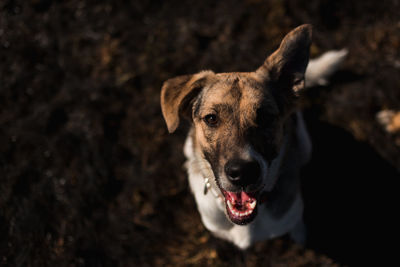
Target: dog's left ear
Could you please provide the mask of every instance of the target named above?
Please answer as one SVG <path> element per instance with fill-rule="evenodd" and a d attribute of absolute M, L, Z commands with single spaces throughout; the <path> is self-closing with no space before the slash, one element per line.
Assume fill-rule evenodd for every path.
<path fill-rule="evenodd" d="M 207 81 L 214 73 L 211 71 L 203 71 L 196 74 L 179 76 L 168 80 L 163 84 L 161 94 L 161 106 L 163 115 L 170 133 L 174 132 L 179 125 L 181 115 L 190 119 L 192 109 L 191 109 L 193 101 L 203 88 Z"/>
<path fill-rule="evenodd" d="M 300 90 L 304 88 L 305 84 L 304 78 L 309 59 L 309 52 L 311 43 L 312 31 L 312 26 L 307 24 L 297 27 L 285 36 L 280 45 L 279 49 L 267 58 L 264 63 L 256 72 L 258 76 L 267 81 L 278 101 L 283 105 L 292 103 L 291 99 L 297 97 Z"/>

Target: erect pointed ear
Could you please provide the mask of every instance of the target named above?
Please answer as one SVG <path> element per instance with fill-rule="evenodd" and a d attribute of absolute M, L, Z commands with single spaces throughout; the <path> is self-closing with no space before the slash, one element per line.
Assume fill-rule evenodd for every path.
<path fill-rule="evenodd" d="M 191 105 L 196 97 L 203 88 L 207 81 L 214 73 L 211 71 L 203 71 L 196 74 L 179 76 L 165 81 L 162 87 L 161 96 L 161 107 L 163 115 L 170 133 L 174 132 L 179 125 L 180 119 L 180 115 L 185 115 L 190 118 L 191 114 Z"/>
<path fill-rule="evenodd" d="M 281 96 L 284 96 L 286 102 L 291 98 L 297 96 L 299 91 L 304 88 L 305 84 L 304 81 L 305 73 L 309 59 L 309 53 L 312 35 L 312 26 L 307 24 L 297 27 L 285 36 L 280 45 L 279 49 L 267 58 L 264 63 L 256 72 L 259 77 L 264 78 L 273 84 L 274 90 L 278 91 L 273 93 Z"/>

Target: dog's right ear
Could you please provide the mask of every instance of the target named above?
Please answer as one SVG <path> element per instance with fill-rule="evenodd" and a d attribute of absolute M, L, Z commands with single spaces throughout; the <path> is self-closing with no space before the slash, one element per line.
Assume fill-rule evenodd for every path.
<path fill-rule="evenodd" d="M 175 131 L 179 125 L 181 115 L 190 118 L 192 109 L 191 108 L 194 100 L 203 88 L 207 81 L 214 73 L 211 71 L 203 71 L 196 74 L 179 76 L 168 80 L 163 84 L 161 94 L 161 109 L 169 131 L 171 133 Z"/>
<path fill-rule="evenodd" d="M 292 106 L 293 100 L 297 98 L 300 92 L 305 86 L 305 72 L 308 64 L 312 33 L 312 29 L 311 25 L 304 24 L 296 28 L 286 35 L 282 41 L 279 48 L 271 55 L 266 59 L 264 63 L 256 72 L 259 77 L 269 82 L 272 92 L 281 108 L 282 110 Z"/>

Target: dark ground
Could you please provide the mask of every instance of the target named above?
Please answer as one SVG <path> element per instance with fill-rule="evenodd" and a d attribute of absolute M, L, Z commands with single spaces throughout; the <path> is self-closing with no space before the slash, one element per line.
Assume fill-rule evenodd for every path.
<path fill-rule="evenodd" d="M 395 215 L 398 211 L 399 196 L 397 192 L 400 166 L 399 132 L 389 133 L 376 121 L 376 113 L 384 109 L 398 110 L 400 106 L 400 1 L 326 1 L 308 0 L 234 1 L 57 1 L 46 0 L 14 1 L 0 1 L 0 265 L 21 266 L 146 266 L 161 265 L 332 266 L 336 263 L 356 266 L 397 264 L 398 220 Z M 341 72 L 336 75 L 332 86 L 308 90 L 304 103 L 306 119 L 314 141 L 314 159 L 303 171 L 303 188 L 306 206 L 305 215 L 309 236 L 306 250 L 295 245 L 285 238 L 261 243 L 244 253 L 224 242 L 213 238 L 203 227 L 188 188 L 182 165 L 184 160 L 181 151 L 185 130 L 169 136 L 160 113 L 159 93 L 163 81 L 174 76 L 209 69 L 216 71 L 247 71 L 256 69 L 290 29 L 302 23 L 313 23 L 314 29 L 313 57 L 329 49 L 348 47 L 349 56 Z"/>

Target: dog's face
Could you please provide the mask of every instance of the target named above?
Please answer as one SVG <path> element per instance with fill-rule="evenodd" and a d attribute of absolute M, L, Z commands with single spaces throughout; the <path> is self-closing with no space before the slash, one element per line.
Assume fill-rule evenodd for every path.
<path fill-rule="evenodd" d="M 287 35 L 282 42 L 279 49 L 269 57 L 257 71 L 246 73 L 224 73 L 216 74 L 210 71 L 206 71 L 191 75 L 180 76 L 169 80 L 164 83 L 161 96 L 161 103 L 163 114 L 171 133 L 179 126 L 179 116 L 186 116 L 192 121 L 194 128 L 193 137 L 193 148 L 211 167 L 215 179 L 214 183 L 220 190 L 225 199 L 227 217 L 236 224 L 245 224 L 253 220 L 257 212 L 257 202 L 260 196 L 260 192 L 271 190 L 276 178 L 271 169 L 271 165 L 278 160 L 284 134 L 284 122 L 294 107 L 294 101 L 299 90 L 304 87 L 304 75 L 308 62 L 311 33 L 310 26 L 305 25 L 297 28 Z"/>

